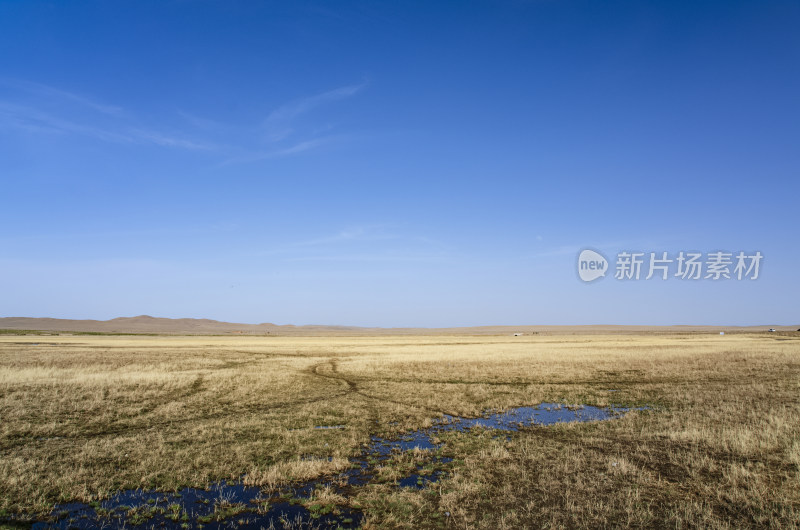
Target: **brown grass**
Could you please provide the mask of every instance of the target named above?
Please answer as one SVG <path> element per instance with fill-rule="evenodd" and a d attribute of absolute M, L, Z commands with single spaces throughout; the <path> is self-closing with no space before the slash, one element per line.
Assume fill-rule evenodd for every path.
<path fill-rule="evenodd" d="M 399 490 L 381 482 L 355 491 L 357 502 L 367 508 L 367 526 L 516 528 L 538 526 L 797 526 L 800 502 L 800 341 L 790 336 L 673 334 L 656 336 L 392 337 L 72 337 L 0 336 L 0 511 L 46 514 L 55 502 L 70 500 L 92 501 L 122 488 L 200 486 L 225 478 L 271 487 L 341 470 L 372 434 L 387 435 L 425 426 L 442 413 L 466 415 L 547 401 L 603 405 L 614 402 L 655 407 L 612 422 L 530 428 L 503 442 L 484 432 L 447 435 L 445 450 L 455 458 L 448 478 L 422 491 Z M 313 429 L 321 425 L 345 425 L 343 429 Z M 392 478 L 392 467 L 380 472 Z"/>

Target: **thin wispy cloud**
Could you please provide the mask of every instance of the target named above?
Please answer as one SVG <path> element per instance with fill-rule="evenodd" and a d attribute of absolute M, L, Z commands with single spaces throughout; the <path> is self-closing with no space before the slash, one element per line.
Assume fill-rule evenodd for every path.
<path fill-rule="evenodd" d="M 0 101 L 0 128 L 23 130 L 32 133 L 58 134 L 62 135 L 69 134 L 85 136 L 106 142 L 126 144 L 153 144 L 164 147 L 173 147 L 192 150 L 205 149 L 211 149 L 213 146 L 156 131 L 131 128 L 124 126 L 115 127 L 101 126 L 78 122 L 51 114 L 35 108 Z"/>
<path fill-rule="evenodd" d="M 176 147 L 191 150 L 206 150 L 215 149 L 214 145 L 205 143 L 167 135 L 159 132 L 153 131 L 140 130 L 136 129 L 131 131 L 135 138 L 145 141 L 151 142 L 158 145 L 166 147 Z"/>
<path fill-rule="evenodd" d="M 366 224 L 347 227 L 320 237 L 291 242 L 258 252 L 252 255 L 288 262 L 336 261 L 341 262 L 370 261 L 380 262 L 397 261 L 435 261 L 453 258 L 452 249 L 442 243 L 418 234 L 397 231 L 384 224 Z"/>
<path fill-rule="evenodd" d="M 118 116 L 124 114 L 124 110 L 120 106 L 111 105 L 97 101 L 89 97 L 64 90 L 44 84 L 26 80 L 5 78 L 0 78 L 0 85 L 17 89 L 18 90 L 46 97 L 68 101 L 107 115 Z"/>
<path fill-rule="evenodd" d="M 275 142 L 281 141 L 295 132 L 293 123 L 296 118 L 311 111 L 316 108 L 328 103 L 352 97 L 366 87 L 366 82 L 355 85 L 349 85 L 294 101 L 281 106 L 269 114 L 263 123 L 267 141 Z"/>
<path fill-rule="evenodd" d="M 269 253 L 287 262 L 431 262 L 452 259 L 452 252 L 442 244 L 429 238 L 415 234 L 396 232 L 385 224 L 353 226 L 348 227 L 326 236 L 295 242 L 277 252 Z"/>
<path fill-rule="evenodd" d="M 328 136 L 299 142 L 295 144 L 290 144 L 285 147 L 277 147 L 253 151 L 240 155 L 229 158 L 217 164 L 217 167 L 223 167 L 236 164 L 257 162 L 258 161 L 289 156 L 299 154 L 316 148 L 325 144 L 331 143 L 339 137 L 335 136 Z"/>
<path fill-rule="evenodd" d="M 290 155 L 304 152 L 324 144 L 332 141 L 333 137 L 326 137 L 303 141 L 285 148 L 277 150 L 268 154 L 267 157 L 282 156 Z"/>
<path fill-rule="evenodd" d="M 444 245 L 439 241 L 422 235 L 399 232 L 398 227 L 385 224 L 365 224 L 344 228 L 332 234 L 312 239 L 295 242 L 290 246 L 294 248 L 301 247 L 309 247 L 342 246 L 355 243 L 371 243 L 393 241 L 399 241 L 406 245 L 413 245 L 418 247 L 443 249 Z"/>
<path fill-rule="evenodd" d="M 353 241 L 364 237 L 368 233 L 368 229 L 364 227 L 356 227 L 342 230 L 333 235 L 294 243 L 294 247 L 307 247 L 332 244 L 347 241 Z"/>
<path fill-rule="evenodd" d="M 30 132 L 58 134 L 65 134 L 69 133 L 82 135 L 109 142 L 126 143 L 132 142 L 133 138 L 129 135 L 100 127 L 80 123 L 54 115 L 36 108 L 23 105 L 19 105 L 0 100 L 0 127 L 18 129 Z"/>
<path fill-rule="evenodd" d="M 0 102 L 0 128 L 24 131 L 28 133 L 68 135 L 78 135 L 110 143 L 154 145 L 163 147 L 193 150 L 215 148 L 212 144 L 188 138 L 181 135 L 141 126 L 132 116 L 121 107 L 99 102 L 91 98 L 39 83 L 23 80 L 2 78 L 0 82 L 0 87 L 4 87 L 6 92 Z"/>
<path fill-rule="evenodd" d="M 259 145 L 249 148 L 238 149 L 238 153 L 220 162 L 216 167 L 223 167 L 236 164 L 247 163 L 296 155 L 316 149 L 322 146 L 345 140 L 349 135 L 330 133 L 334 128 L 333 124 L 304 123 L 305 127 L 300 125 L 301 117 L 310 114 L 319 107 L 355 96 L 367 86 L 366 82 L 345 86 L 283 104 L 271 112 L 260 124 L 258 137 L 262 139 Z M 203 120 L 191 115 L 191 120 L 203 125 Z"/>
<path fill-rule="evenodd" d="M 172 149 L 213 152 L 224 158 L 216 167 L 298 155 L 346 138 L 345 134 L 333 134 L 334 125 L 330 123 L 313 123 L 314 120 L 301 120 L 319 107 L 355 96 L 366 87 L 366 82 L 345 86 L 280 105 L 264 119 L 249 126 L 228 124 L 180 110 L 174 112 L 174 120 L 167 126 L 150 122 L 117 105 L 107 103 L 86 95 L 72 92 L 42 83 L 20 79 L 0 78 L 0 129 L 20 131 L 30 134 L 40 134 L 81 136 L 101 141 L 122 144 L 149 145 Z"/>
<path fill-rule="evenodd" d="M 333 234 L 326 236 L 293 243 L 291 247 L 318 247 L 356 243 L 370 243 L 392 241 L 400 241 L 406 245 L 429 249 L 434 248 L 444 251 L 449 247 L 442 242 L 420 234 L 411 234 L 402 232 L 395 226 L 384 224 L 369 224 L 365 225 L 347 227 Z"/>
<path fill-rule="evenodd" d="M 226 132 L 230 132 L 232 128 L 229 124 L 196 115 L 196 114 L 182 110 L 178 110 L 176 113 L 188 124 L 193 128 L 209 132 L 218 132 L 222 131 Z"/>

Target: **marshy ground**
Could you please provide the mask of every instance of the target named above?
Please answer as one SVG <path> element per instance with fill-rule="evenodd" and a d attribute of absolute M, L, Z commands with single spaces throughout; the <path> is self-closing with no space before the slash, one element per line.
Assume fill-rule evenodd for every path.
<path fill-rule="evenodd" d="M 306 495 L 283 500 L 308 507 L 321 519 L 333 512 L 364 514 L 355 522 L 366 527 L 448 527 L 509 528 L 551 526 L 799 526 L 800 517 L 800 339 L 791 334 L 670 334 L 602 335 L 337 337 L 1 336 L 0 341 L 0 513 L 7 520 L 46 520 L 57 503 L 80 502 L 97 506 L 120 491 L 138 489 L 174 492 L 187 487 L 204 489 L 222 480 L 261 489 L 264 499 L 315 479 L 335 481 L 376 437 L 398 440 L 447 416 L 468 417 L 546 402 L 572 405 L 645 407 L 613 421 L 523 427 L 502 436 L 487 428 L 441 432 L 436 449 L 411 449 L 370 463 L 372 479 L 342 491 L 322 482 Z M 259 502 L 243 505 L 229 499 L 198 518 L 180 508 L 173 521 L 187 527 L 237 522 L 268 508 Z M 149 521 L 146 510 L 131 506 L 127 524 Z M 423 477 L 422 484 L 408 483 L 408 473 Z"/>

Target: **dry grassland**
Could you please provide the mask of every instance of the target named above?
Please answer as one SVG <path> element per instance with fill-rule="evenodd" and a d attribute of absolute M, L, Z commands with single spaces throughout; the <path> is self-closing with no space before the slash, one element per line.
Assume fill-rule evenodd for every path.
<path fill-rule="evenodd" d="M 47 514 L 56 501 L 93 501 L 121 489 L 199 487 L 220 479 L 235 479 L 269 488 L 342 470 L 371 435 L 390 435 L 426 426 L 443 413 L 466 416 L 544 401 L 605 406 L 610 403 L 653 407 L 615 421 L 526 428 L 508 440 L 480 431 L 447 434 L 445 450 L 454 460 L 445 479 L 423 490 L 398 489 L 385 482 L 356 489 L 348 502 L 366 509 L 366 527 L 445 527 L 506 528 L 550 526 L 798 526 L 800 519 L 800 340 L 788 334 L 672 335 L 373 337 L 210 337 L 0 336 L 0 514 Z"/>

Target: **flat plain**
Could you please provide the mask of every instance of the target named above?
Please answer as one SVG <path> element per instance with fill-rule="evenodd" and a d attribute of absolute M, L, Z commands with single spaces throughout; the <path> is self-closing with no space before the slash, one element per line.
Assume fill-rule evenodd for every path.
<path fill-rule="evenodd" d="M 208 336 L 0 335 L 0 516 L 45 519 L 58 502 L 97 502 L 120 490 L 140 488 L 170 491 L 186 486 L 201 488 L 220 480 L 240 481 L 269 490 L 342 471 L 373 436 L 394 437 L 429 426 L 445 414 L 466 417 L 549 401 L 576 408 L 580 405 L 646 407 L 610 421 L 525 427 L 501 438 L 484 429 L 448 433 L 441 452 L 454 460 L 442 467 L 442 479 L 423 488 L 397 488 L 395 481 L 405 469 L 432 461 L 425 450 L 396 455 L 379 466 L 376 481 L 353 488 L 346 497 L 321 489 L 307 502 L 362 511 L 364 528 L 485 528 L 629 526 L 690 527 L 799 526 L 800 514 L 800 333 L 655 333 L 605 334 L 334 336 Z"/>

